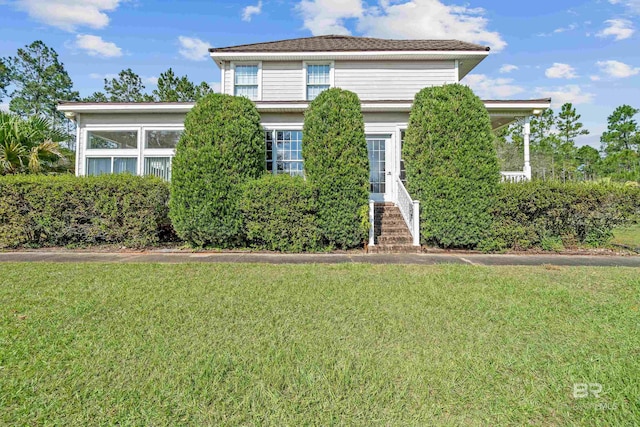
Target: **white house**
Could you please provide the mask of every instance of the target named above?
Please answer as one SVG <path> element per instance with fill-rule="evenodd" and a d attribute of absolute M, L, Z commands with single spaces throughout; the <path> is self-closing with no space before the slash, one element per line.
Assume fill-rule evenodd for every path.
<path fill-rule="evenodd" d="M 210 49 L 210 56 L 221 71 L 221 89 L 223 93 L 248 97 L 256 103 L 265 132 L 266 168 L 274 173 L 302 174 L 305 166 L 301 153 L 303 114 L 309 103 L 321 91 L 331 87 L 338 87 L 355 92 L 361 100 L 369 151 L 372 223 L 375 223 L 373 202 L 385 202 L 399 207 L 411 233 L 413 243 L 417 242 L 417 210 L 403 186 L 404 172 L 401 148 L 410 110 L 415 94 L 424 87 L 461 82 L 467 74 L 489 55 L 489 47 L 453 40 L 392 40 L 332 35 Z M 77 149 L 76 174 L 81 175 L 127 172 L 142 175 L 150 174 L 170 179 L 172 157 L 183 126 L 185 114 L 193 107 L 193 103 L 75 103 L 60 103 L 58 109 L 77 122 Z M 550 99 L 531 100 L 484 100 L 494 129 L 522 119 L 524 138 L 524 167 L 522 171 L 503 173 L 504 179 L 515 181 L 530 179 L 529 148 L 529 118 L 550 107 Z M 370 244 L 377 243 L 372 232 Z"/>

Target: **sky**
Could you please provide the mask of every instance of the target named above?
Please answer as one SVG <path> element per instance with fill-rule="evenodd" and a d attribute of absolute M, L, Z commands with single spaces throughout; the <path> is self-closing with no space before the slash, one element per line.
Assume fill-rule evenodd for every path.
<path fill-rule="evenodd" d="M 618 105 L 629 104 L 640 109 L 640 0 L 539 0 L 535 2 L 495 0 L 304 0 L 292 1 L 270 0 L 225 1 L 86 0 L 0 0 L 0 57 L 13 56 L 17 49 L 39 39 L 56 50 L 82 97 L 103 89 L 103 78 L 115 76 L 122 69 L 130 68 L 141 76 L 148 90 L 153 90 L 158 75 L 170 67 L 179 75 L 187 75 L 195 82 L 205 81 L 219 89 L 220 72 L 207 53 L 207 48 L 326 34 L 346 34 L 384 38 L 417 39 L 444 38 L 462 40 L 491 46 L 491 54 L 461 82 L 470 85 L 482 99 L 524 99 L 552 97 L 555 110 L 564 102 L 573 102 L 591 134 L 579 139 L 578 145 L 588 144 L 598 148 L 600 135 L 606 128 L 607 117 Z"/>

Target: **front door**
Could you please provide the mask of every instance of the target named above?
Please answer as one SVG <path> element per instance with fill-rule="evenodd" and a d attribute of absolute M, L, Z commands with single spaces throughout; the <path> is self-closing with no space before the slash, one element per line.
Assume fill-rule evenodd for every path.
<path fill-rule="evenodd" d="M 369 185 L 370 183 L 370 195 L 371 199 L 378 202 L 389 201 L 392 189 L 391 174 L 390 165 L 391 167 L 391 158 L 390 154 L 391 150 L 391 135 L 368 135 L 366 136 L 370 169 Z"/>

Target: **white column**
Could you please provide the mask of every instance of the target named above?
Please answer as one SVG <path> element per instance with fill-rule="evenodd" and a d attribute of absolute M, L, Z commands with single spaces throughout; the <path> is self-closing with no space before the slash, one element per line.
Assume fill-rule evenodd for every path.
<path fill-rule="evenodd" d="M 375 224 L 375 204 L 374 200 L 370 200 L 369 203 L 369 220 L 370 224 L 369 235 L 369 246 L 375 246 L 375 233 L 374 235 L 375 229 L 374 230 Z"/>
<path fill-rule="evenodd" d="M 414 200 L 413 203 L 413 246 L 420 246 L 420 204 L 419 200 Z"/>
<path fill-rule="evenodd" d="M 527 180 L 531 180 L 532 176 L 530 161 L 530 132 L 531 134 L 530 125 L 530 118 L 528 115 L 525 119 L 523 129 L 524 151 L 524 166 L 523 171 L 527 179 Z"/>

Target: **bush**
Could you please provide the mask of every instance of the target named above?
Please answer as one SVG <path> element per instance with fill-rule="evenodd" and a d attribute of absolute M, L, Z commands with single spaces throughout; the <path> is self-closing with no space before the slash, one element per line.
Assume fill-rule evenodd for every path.
<path fill-rule="evenodd" d="M 535 181 L 531 182 L 500 185 L 497 199 L 492 209 L 494 219 L 490 241 L 485 247 L 493 249 L 514 249 L 519 250 L 537 246 L 547 249 L 555 250 L 559 247 L 580 245 L 601 246 L 607 243 L 612 236 L 613 228 L 632 220 L 640 213 L 640 188 L 615 184 L 581 183 L 564 183 L 552 181 Z"/>
<path fill-rule="evenodd" d="M 172 234 L 168 214 L 169 189 L 167 183 L 156 178 L 125 175 L 106 175 L 97 177 L 49 176 L 28 176 L 5 176 L 0 179 L 0 247 L 39 247 L 77 245 L 120 244 L 130 247 L 145 247 L 157 244 L 163 237 Z"/>
<path fill-rule="evenodd" d="M 368 234 L 369 167 L 363 117 L 357 95 L 348 91 L 335 88 L 324 91 L 312 101 L 305 115 L 303 131 L 303 157 L 306 177 L 317 191 L 318 197 L 318 223 L 324 239 L 328 245 L 345 249 L 362 245 Z"/>
<path fill-rule="evenodd" d="M 247 237 L 252 246 L 263 249 L 291 252 L 311 251 L 319 249 L 321 238 L 316 219 L 317 211 L 317 202 L 315 193 L 310 184 L 301 177 L 292 177 L 286 174 L 278 175 L 265 174 L 262 178 L 245 183 L 241 207 L 245 223 Z"/>
<path fill-rule="evenodd" d="M 417 93 L 411 112 L 403 152 L 406 167 L 407 189 L 413 198 L 420 200 L 421 238 L 422 243 L 444 247 L 473 248 L 486 238 L 491 222 L 490 208 L 494 204 L 495 196 L 500 178 L 497 156 L 493 143 L 494 138 L 488 113 L 482 101 L 466 86 L 454 84 L 441 87 L 426 88 Z"/>
<path fill-rule="evenodd" d="M 265 169 L 265 148 L 264 136 L 260 123 L 260 116 L 252 102 L 245 98 L 219 94 L 210 94 L 200 99 L 186 117 L 184 132 L 177 146 L 173 164 L 170 209 L 170 215 L 175 229 L 179 236 L 191 244 L 197 246 L 233 247 L 242 245 L 244 241 L 242 219 L 239 208 L 242 184 L 250 179 L 257 178 Z"/>

